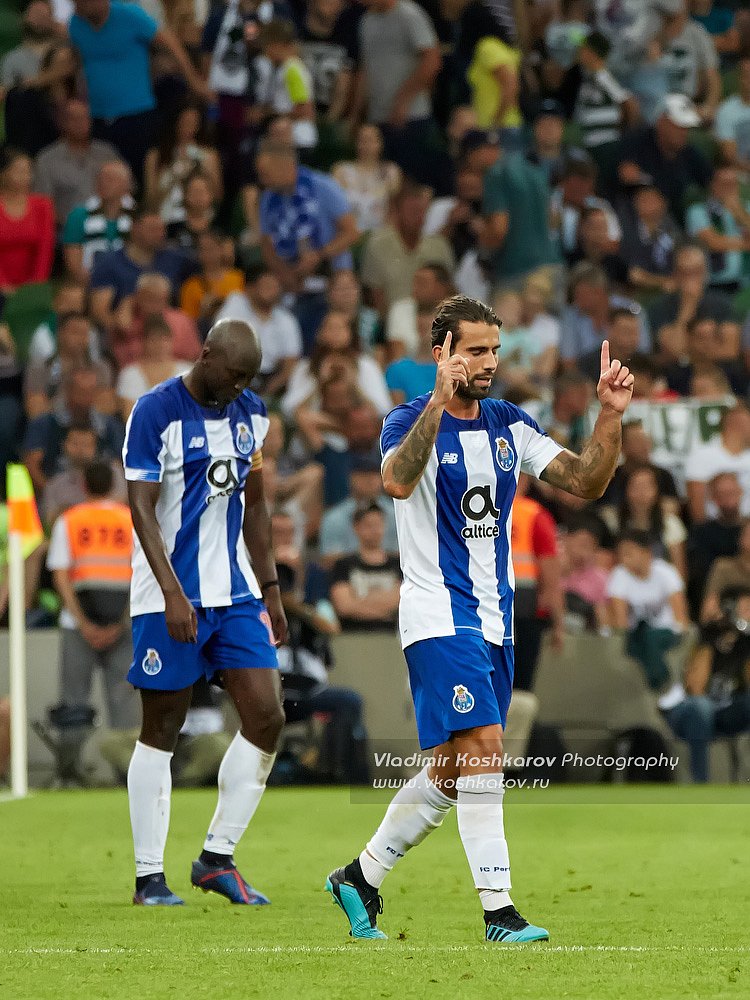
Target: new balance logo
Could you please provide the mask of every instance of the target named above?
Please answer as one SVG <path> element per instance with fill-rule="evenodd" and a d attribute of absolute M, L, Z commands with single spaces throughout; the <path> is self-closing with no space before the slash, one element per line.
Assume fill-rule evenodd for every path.
<path fill-rule="evenodd" d="M 205 437 L 201 436 L 195 436 L 191 438 L 189 444 L 189 448 L 200 448 L 204 447 L 205 443 Z"/>
<path fill-rule="evenodd" d="M 458 453 L 444 453 L 441 460 L 441 464 L 457 464 L 458 460 Z"/>

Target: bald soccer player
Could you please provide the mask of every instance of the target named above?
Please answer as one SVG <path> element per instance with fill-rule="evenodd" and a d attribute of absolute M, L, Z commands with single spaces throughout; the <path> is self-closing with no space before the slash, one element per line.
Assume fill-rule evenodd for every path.
<path fill-rule="evenodd" d="M 286 640 L 286 624 L 271 545 L 269 515 L 264 498 L 261 448 L 269 425 L 263 401 L 247 388 L 261 366 L 261 352 L 257 336 L 248 323 L 225 318 L 212 327 L 198 360 L 187 374 L 162 383 L 137 401 L 128 423 L 123 455 L 135 533 L 131 598 L 134 659 L 127 678 L 141 692 L 143 723 L 127 775 L 136 869 L 134 903 L 141 905 L 180 905 L 184 902 L 166 885 L 163 860 L 169 823 L 172 755 L 190 703 L 193 684 L 202 677 L 222 682 L 237 708 L 242 725 L 226 753 L 219 770 L 219 801 L 200 856 L 192 865 L 191 884 L 241 904 L 263 904 L 269 901 L 240 875 L 233 861 L 234 849 L 260 802 L 275 756 L 276 745 L 284 721 L 275 647 Z"/>

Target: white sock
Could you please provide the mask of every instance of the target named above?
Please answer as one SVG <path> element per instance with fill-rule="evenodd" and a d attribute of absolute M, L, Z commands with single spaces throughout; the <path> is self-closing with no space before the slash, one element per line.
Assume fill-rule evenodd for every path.
<path fill-rule="evenodd" d="M 218 776 L 219 795 L 217 807 L 204 844 L 204 850 L 231 857 L 237 844 L 245 831 L 260 801 L 276 756 L 262 751 L 237 732 L 221 763 Z"/>
<path fill-rule="evenodd" d="M 364 876 L 368 883 L 378 888 L 394 865 L 412 847 L 420 843 L 430 833 L 441 825 L 446 815 L 455 803 L 429 779 L 427 765 L 419 774 L 400 789 L 391 802 L 378 829 L 359 858 Z"/>
<path fill-rule="evenodd" d="M 171 787 L 171 752 L 163 751 L 137 741 L 133 752 L 128 771 L 127 782 L 137 877 L 164 872 L 164 853 L 169 826 Z"/>
<path fill-rule="evenodd" d="M 503 813 L 504 790 L 502 773 L 460 776 L 457 782 L 457 815 L 459 831 L 475 884 L 485 909 L 490 910 L 509 905 L 511 901 L 508 891 L 511 887 L 509 854 L 504 832 Z M 487 890 L 493 895 L 483 895 Z"/>

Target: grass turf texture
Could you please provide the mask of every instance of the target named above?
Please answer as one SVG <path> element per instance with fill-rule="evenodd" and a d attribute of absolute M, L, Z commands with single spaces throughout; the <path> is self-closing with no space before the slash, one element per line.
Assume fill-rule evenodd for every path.
<path fill-rule="evenodd" d="M 382 944 L 349 940 L 343 916 L 321 889 L 327 872 L 355 855 L 382 815 L 383 804 L 353 804 L 347 789 L 271 790 L 236 855 L 243 873 L 273 899 L 271 907 L 241 908 L 189 888 L 189 865 L 198 852 L 216 800 L 211 791 L 175 792 L 166 864 L 169 884 L 189 905 L 174 909 L 133 907 L 130 831 L 125 791 L 39 793 L 26 800 L 0 802 L 3 862 L 0 895 L 0 995 L 8 1000 L 235 997 L 314 998 L 561 998 L 720 998 L 750 996 L 750 878 L 750 799 L 747 789 L 597 787 L 507 793 L 506 823 L 514 874 L 514 899 L 523 914 L 550 929 L 551 942 L 514 948 L 483 944 L 481 915 L 452 816 L 399 866 L 386 882 L 383 925 L 391 940 Z"/>

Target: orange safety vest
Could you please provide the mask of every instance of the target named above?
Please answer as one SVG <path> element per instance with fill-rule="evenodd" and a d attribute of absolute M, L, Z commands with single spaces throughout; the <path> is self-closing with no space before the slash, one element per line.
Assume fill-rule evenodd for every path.
<path fill-rule="evenodd" d="M 533 526 L 541 506 L 536 501 L 524 496 L 516 496 L 512 506 L 512 525 L 511 538 L 513 567 L 516 580 L 516 586 L 527 587 L 534 585 L 538 582 L 539 570 L 533 546 Z"/>
<path fill-rule="evenodd" d="M 128 586 L 131 576 L 131 560 L 133 545 L 133 531 L 130 510 L 125 504 L 107 501 L 80 503 L 62 514 L 67 529 L 71 559 L 70 577 L 75 587 L 97 587 L 123 589 Z"/>

